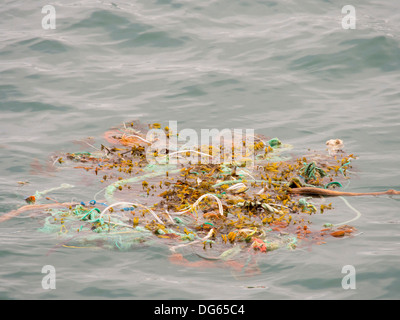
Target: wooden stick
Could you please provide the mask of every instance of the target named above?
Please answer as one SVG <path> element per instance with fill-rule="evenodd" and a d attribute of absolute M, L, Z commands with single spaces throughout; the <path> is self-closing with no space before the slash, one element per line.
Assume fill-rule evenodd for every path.
<path fill-rule="evenodd" d="M 310 187 L 303 187 L 299 188 L 293 188 L 289 189 L 289 193 L 295 194 L 306 195 L 310 195 L 333 196 L 361 196 L 370 195 L 374 196 L 383 195 L 400 195 L 400 191 L 398 191 L 391 189 L 386 191 L 380 192 L 371 192 L 363 193 L 347 192 L 337 191 L 326 189 Z"/>

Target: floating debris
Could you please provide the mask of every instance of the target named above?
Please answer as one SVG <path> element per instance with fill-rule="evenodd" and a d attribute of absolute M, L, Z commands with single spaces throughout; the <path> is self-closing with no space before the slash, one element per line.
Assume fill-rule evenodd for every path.
<path fill-rule="evenodd" d="M 243 157 L 235 158 L 229 162 L 212 163 L 218 149 L 223 151 L 223 145 L 199 145 L 187 150 L 179 150 L 179 144 L 167 143 L 153 147 L 161 141 L 146 134 L 150 129 L 164 130 L 168 141 L 175 136 L 169 128 L 157 123 L 146 127 L 136 122 L 130 122 L 106 132 L 104 137 L 108 145 L 102 144 L 92 152 L 77 152 L 58 155 L 54 163 L 61 167 L 71 167 L 91 172 L 99 177 L 99 182 L 106 185 L 91 201 L 78 203 L 35 204 L 43 195 L 56 190 L 73 187 L 67 184 L 41 192 L 27 198 L 28 205 L 2 216 L 0 222 L 26 211 L 37 210 L 48 213 L 39 230 L 43 232 L 53 233 L 62 238 L 62 247 L 75 248 L 107 248 L 125 251 L 144 243 L 163 243 L 168 245 L 172 255 L 171 262 L 189 266 L 194 265 L 182 255 L 188 249 L 195 251 L 198 257 L 208 263 L 218 261 L 232 264 L 233 259 L 251 254 L 266 253 L 280 248 L 295 249 L 304 242 L 325 243 L 327 237 L 343 237 L 351 235 L 356 229 L 350 226 L 327 225 L 322 228 L 313 229 L 309 216 L 333 209 L 331 204 L 321 204 L 319 210 L 314 195 L 323 196 L 348 195 L 344 192 L 330 189 L 342 187 L 342 183 L 349 179 L 347 169 L 351 168 L 354 155 L 346 155 L 342 149 L 342 141 L 329 142 L 328 146 L 334 145 L 335 154 L 302 156 L 295 159 L 286 153 L 292 147 L 276 138 L 270 139 L 256 135 L 254 145 L 246 145 Z M 382 194 L 400 194 L 393 190 Z M 103 200 L 95 199 L 102 191 Z M 203 161 L 194 161 L 202 157 Z"/>

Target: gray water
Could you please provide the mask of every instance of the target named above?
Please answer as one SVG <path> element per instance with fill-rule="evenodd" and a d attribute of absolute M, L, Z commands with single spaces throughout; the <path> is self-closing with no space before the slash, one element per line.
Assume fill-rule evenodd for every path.
<path fill-rule="evenodd" d="M 78 147 L 73 141 L 88 137 L 99 137 L 110 127 L 132 119 L 150 122 L 176 120 L 180 129 L 251 128 L 263 135 L 276 137 L 300 151 L 323 150 L 328 139 L 339 138 L 343 140 L 347 151 L 359 157 L 354 163 L 355 174 L 347 191 L 364 192 L 400 189 L 400 72 L 400 4 L 395 1 L 354 0 L 351 4 L 356 8 L 356 29 L 342 29 L 342 2 L 310 0 L 300 1 L 162 0 L 116 1 L 88 0 L 51 2 L 56 10 L 56 29 L 42 29 L 44 1 L 2 1 L 0 5 L 0 213 L 4 214 L 23 205 L 25 196 L 66 183 L 73 183 L 77 188 L 56 192 L 51 195 L 61 201 L 89 201 L 96 190 L 89 189 L 95 177 L 79 172 L 74 176 L 48 169 L 49 156 L 57 152 L 75 152 Z M 0 225 L 0 299 L 359 299 L 400 299 L 400 235 L 399 196 L 350 198 L 350 204 L 362 214 L 353 224 L 359 234 L 353 238 L 331 239 L 325 244 L 292 251 L 282 249 L 258 257 L 261 274 L 237 279 L 228 269 L 185 268 L 168 263 L 168 249 L 149 246 L 129 252 L 59 248 L 48 255 L 49 250 L 58 243 L 52 236 L 36 232 L 36 221 L 25 214 Z M 335 209 L 314 218 L 313 224 L 334 223 L 354 218 L 354 213 L 339 199 L 331 199 Z M 45 290 L 41 286 L 43 265 L 53 265 L 56 270 L 56 289 Z M 356 289 L 342 289 L 342 267 L 353 265 L 356 272 Z M 31 164 L 36 162 L 43 165 L 42 171 Z M 25 186 L 17 181 L 29 181 Z"/>

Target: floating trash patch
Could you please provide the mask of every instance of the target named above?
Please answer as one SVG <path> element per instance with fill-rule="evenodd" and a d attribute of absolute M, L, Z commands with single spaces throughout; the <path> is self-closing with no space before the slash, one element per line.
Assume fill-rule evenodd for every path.
<path fill-rule="evenodd" d="M 238 271 L 255 272 L 256 268 L 255 256 L 282 248 L 291 250 L 311 244 L 323 244 L 331 237 L 345 237 L 353 235 L 356 229 L 349 225 L 361 215 L 344 197 L 361 195 L 400 194 L 394 190 L 372 193 L 348 193 L 341 190 L 349 180 L 353 161 L 356 157 L 343 151 L 343 142 L 327 143 L 328 149 L 323 152 L 294 157 L 291 146 L 283 143 L 278 138 L 268 139 L 260 135 L 252 135 L 252 139 L 238 140 L 233 134 L 230 141 L 226 134 L 224 143 L 210 145 L 206 144 L 193 145 L 188 148 L 184 141 L 177 140 L 177 134 L 166 127 L 162 129 L 160 124 L 145 126 L 136 121 L 107 131 L 104 136 L 105 143 L 98 146 L 87 143 L 93 151 L 58 154 L 53 163 L 60 168 L 70 168 L 92 172 L 103 186 L 89 202 L 43 203 L 45 195 L 59 189 L 73 187 L 67 184 L 32 195 L 26 199 L 27 205 L 0 217 L 1 222 L 26 212 L 40 212 L 42 220 L 38 231 L 56 235 L 60 242 L 57 248 L 131 250 L 142 245 L 165 245 L 170 252 L 170 261 L 176 264 L 193 267 L 205 267 L 226 266 Z M 341 224 L 326 224 L 320 227 L 312 226 L 312 216 L 333 209 L 332 204 L 328 201 L 331 196 L 340 196 L 352 213 L 352 218 Z M 220 155 L 230 155 L 229 161 L 214 161 L 216 157 L 226 159 Z"/>

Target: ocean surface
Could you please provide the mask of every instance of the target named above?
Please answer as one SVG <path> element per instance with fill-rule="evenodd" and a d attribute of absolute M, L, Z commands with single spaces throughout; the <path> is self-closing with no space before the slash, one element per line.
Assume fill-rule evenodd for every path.
<path fill-rule="evenodd" d="M 171 0 L 105 1 L 101 0 L 59 1 L 16 1 L 2 0 L 0 6 L 0 216 L 25 205 L 24 197 L 68 182 L 76 188 L 56 191 L 50 195 L 59 201 L 90 201 L 99 189 L 91 188 L 96 177 L 79 171 L 72 175 L 53 165 L 55 153 L 93 150 L 90 146 L 76 145 L 77 140 L 93 137 L 98 148 L 103 132 L 133 118 L 146 123 L 177 121 L 179 129 L 250 128 L 267 137 L 278 137 L 300 153 L 309 150 L 325 150 L 325 141 L 335 138 L 343 139 L 346 151 L 357 156 L 352 169 L 354 173 L 346 191 L 368 192 L 400 188 L 400 3 L 396 1 L 355 0 L 349 3 L 326 0 L 291 1 Z M 240 277 L 223 268 L 192 268 L 170 264 L 166 247 L 146 246 L 127 252 L 56 247 L 59 241 L 53 235 L 37 232 L 37 220 L 25 214 L 0 224 L 0 299 L 377 299 L 400 299 L 400 196 L 351 197 L 348 202 L 362 215 L 351 224 L 357 229 L 357 236 L 345 238 L 331 238 L 327 243 L 291 251 L 284 248 L 257 257 L 259 274 Z M 355 214 L 340 198 L 332 198 L 334 209 L 312 218 L 315 226 L 353 219 Z M 43 289 L 44 265 L 54 266 L 56 273 L 56 289 Z M 342 288 L 343 266 L 353 266 L 356 273 L 354 290 Z M 342 7 L 349 4 L 355 7 L 355 28 L 344 29 Z M 47 12 L 41 9 L 50 4 L 56 9 L 55 29 L 45 29 Z"/>

